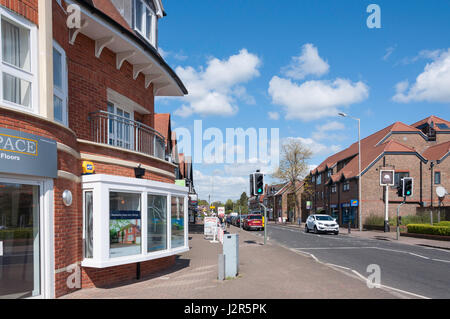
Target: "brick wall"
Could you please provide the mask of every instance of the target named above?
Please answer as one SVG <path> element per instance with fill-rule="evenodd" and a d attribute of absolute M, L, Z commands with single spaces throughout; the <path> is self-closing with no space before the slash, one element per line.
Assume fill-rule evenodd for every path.
<path fill-rule="evenodd" d="M 116 284 L 136 279 L 137 269 L 136 263 L 130 264 L 101 269 L 82 267 L 82 288 L 103 287 L 107 287 Z M 140 267 L 141 277 L 142 278 L 171 266 L 175 263 L 175 256 L 171 256 L 149 261 L 142 262 Z"/>
<path fill-rule="evenodd" d="M 0 4 L 5 7 L 15 12 L 24 17 L 38 26 L 38 0 L 1 0 Z"/>

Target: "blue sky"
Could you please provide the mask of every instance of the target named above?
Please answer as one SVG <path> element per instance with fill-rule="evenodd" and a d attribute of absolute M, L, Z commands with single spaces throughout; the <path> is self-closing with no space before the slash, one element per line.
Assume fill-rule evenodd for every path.
<path fill-rule="evenodd" d="M 357 121 L 335 116 L 339 110 L 361 119 L 361 130 L 364 137 L 396 121 L 412 124 L 432 114 L 448 119 L 450 108 L 450 46 L 448 35 L 450 30 L 450 1 L 404 1 L 320 0 L 265 1 L 209 0 L 165 0 L 164 5 L 168 15 L 159 22 L 159 46 L 164 57 L 181 78 L 191 94 L 184 98 L 157 98 L 156 112 L 173 114 L 173 128 L 182 127 L 193 130 L 194 120 L 203 120 L 203 129 L 214 127 L 223 131 L 225 137 L 225 128 L 279 128 L 280 139 L 299 138 L 315 152 L 309 164 L 316 165 L 333 153 L 348 146 L 357 139 Z M 237 165 L 219 164 L 194 164 L 196 189 L 203 200 L 210 194 L 214 200 L 236 199 L 244 191 L 248 191 L 248 175 L 258 166 L 250 162 Z M 368 29 L 366 21 L 370 14 L 365 11 L 371 2 L 379 5 L 381 12 L 381 28 Z M 266 173 L 270 173 L 270 167 L 260 167 Z"/>

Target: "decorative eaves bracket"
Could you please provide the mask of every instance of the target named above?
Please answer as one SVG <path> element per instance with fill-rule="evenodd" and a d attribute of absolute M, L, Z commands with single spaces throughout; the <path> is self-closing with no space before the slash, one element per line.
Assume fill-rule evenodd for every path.
<path fill-rule="evenodd" d="M 168 82 L 164 82 L 160 84 L 155 90 L 154 95 L 156 96 L 159 92 L 160 91 L 170 85 L 170 83 Z"/>
<path fill-rule="evenodd" d="M 84 20 L 81 20 L 81 23 L 79 28 L 75 28 L 69 29 L 69 42 L 72 46 L 75 42 L 76 38 L 80 32 L 88 26 L 88 21 Z"/>
<path fill-rule="evenodd" d="M 140 72 L 141 73 L 143 71 L 152 67 L 152 64 L 150 63 L 146 63 L 144 64 L 137 64 L 133 65 L 133 79 L 136 80 Z"/>
<path fill-rule="evenodd" d="M 145 88 L 147 89 L 150 85 L 150 84 L 155 82 L 158 79 L 162 77 L 162 74 L 149 74 L 145 75 Z"/>
<path fill-rule="evenodd" d="M 119 71 L 124 61 L 136 55 L 136 51 L 132 50 L 133 51 L 127 51 L 121 52 L 116 54 L 116 67 Z"/>
<path fill-rule="evenodd" d="M 98 59 L 99 58 L 103 50 L 107 45 L 111 44 L 114 40 L 114 36 L 108 36 L 110 37 L 106 37 L 96 40 L 95 41 L 95 55 Z"/>

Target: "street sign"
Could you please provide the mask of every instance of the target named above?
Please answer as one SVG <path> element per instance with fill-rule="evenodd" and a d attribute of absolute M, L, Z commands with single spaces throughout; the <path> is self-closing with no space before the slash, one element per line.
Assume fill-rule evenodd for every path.
<path fill-rule="evenodd" d="M 395 174 L 394 170 L 380 170 L 380 186 L 394 186 L 394 180 Z"/>
<path fill-rule="evenodd" d="M 351 203 L 351 207 L 358 207 L 358 200 L 351 200 L 350 205 Z"/>

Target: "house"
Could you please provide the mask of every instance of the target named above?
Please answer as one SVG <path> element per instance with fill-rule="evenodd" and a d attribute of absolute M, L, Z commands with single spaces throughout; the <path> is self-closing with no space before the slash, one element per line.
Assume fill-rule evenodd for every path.
<path fill-rule="evenodd" d="M 414 215 L 418 212 L 431 209 L 439 205 L 439 199 L 435 196 L 436 186 L 443 186 L 448 190 L 450 186 L 450 163 L 448 159 L 450 135 L 450 122 L 434 115 L 410 125 L 400 122 L 396 122 L 361 140 L 361 180 L 362 198 L 358 198 L 358 164 L 359 160 L 358 147 L 358 142 L 326 159 L 310 173 L 313 186 L 313 195 L 306 199 L 312 202 L 312 213 L 325 213 L 335 216 L 341 224 L 346 224 L 350 221 L 353 228 L 359 225 L 358 206 L 352 204 L 356 199 L 361 207 L 362 223 L 371 215 L 384 216 L 386 197 L 384 187 L 380 185 L 380 170 L 386 169 L 395 171 L 395 185 L 389 188 L 389 216 L 395 216 L 397 207 L 403 200 L 397 196 L 397 187 L 401 179 L 405 177 L 414 177 L 414 184 L 413 195 L 407 198 L 406 202 L 401 209 L 401 215 Z M 447 197 L 441 204 L 448 207 L 449 200 Z"/>
<path fill-rule="evenodd" d="M 60 0 L 38 1 L 9 0 L 1 2 L 0 9 L 3 47 L 1 67 L 3 88 L 0 92 L 0 167 L 0 221 L 5 228 L 0 228 L 0 241 L 6 237 L 5 229 L 16 234 L 3 242 L 6 259 L 17 254 L 17 239 L 34 238 L 35 242 L 26 241 L 27 259 L 0 264 L 0 273 L 7 274 L 0 278 L 0 298 L 38 297 L 55 298 L 86 287 L 100 287 L 135 278 L 139 264 L 142 276 L 173 265 L 177 254 L 188 251 L 187 227 L 180 228 L 180 223 L 187 225 L 189 188 L 175 184 L 177 164 L 172 158 L 174 146 L 170 126 L 155 114 L 155 96 L 182 96 L 189 94 L 181 80 L 158 52 L 158 24 L 166 15 L 161 0 Z M 111 229 L 110 219 L 139 224 L 142 231 L 131 234 L 134 244 L 124 242 L 119 257 L 114 257 L 111 245 L 117 234 Z M 150 227 L 156 211 L 165 214 L 165 227 Z M 74 275 L 79 279 L 81 285 L 67 284 Z M 153 248 L 148 244 L 147 237 L 157 238 Z M 171 215 L 178 216 L 176 224 L 171 223 Z M 28 225 L 21 232 L 17 231 L 22 225 Z"/>

